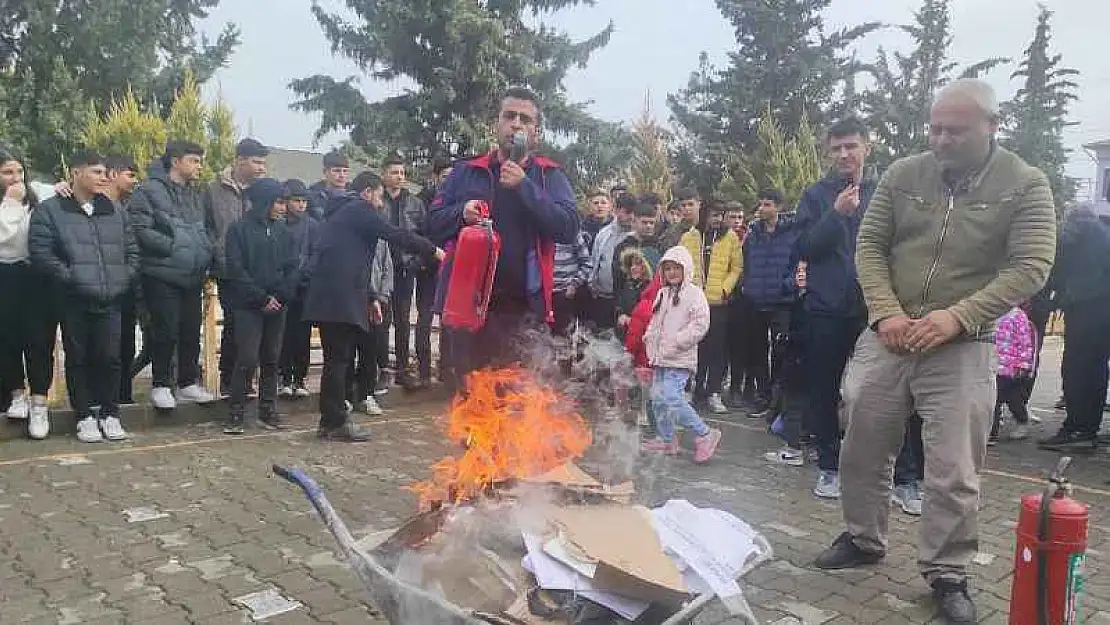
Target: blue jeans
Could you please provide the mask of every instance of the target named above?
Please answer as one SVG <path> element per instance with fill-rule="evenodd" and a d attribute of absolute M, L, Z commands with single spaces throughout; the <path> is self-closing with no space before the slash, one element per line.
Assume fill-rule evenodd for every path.
<path fill-rule="evenodd" d="M 708 427 L 687 400 L 684 394 L 687 382 L 691 375 L 690 371 L 683 369 L 655 367 L 651 393 L 652 405 L 656 421 L 656 433 L 663 441 L 670 442 L 674 439 L 676 422 L 684 428 L 692 431 L 700 437 L 709 433 Z"/>

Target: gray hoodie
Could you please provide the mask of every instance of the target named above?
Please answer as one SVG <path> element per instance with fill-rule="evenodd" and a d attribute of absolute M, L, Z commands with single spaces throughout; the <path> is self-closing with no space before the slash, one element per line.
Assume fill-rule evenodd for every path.
<path fill-rule="evenodd" d="M 589 280 L 589 287 L 594 296 L 610 298 L 615 297 L 615 290 L 613 278 L 613 266 L 617 246 L 631 234 L 631 229 L 622 228 L 618 220 L 614 219 L 611 223 L 600 230 L 594 240 L 591 258 L 591 274 Z"/>

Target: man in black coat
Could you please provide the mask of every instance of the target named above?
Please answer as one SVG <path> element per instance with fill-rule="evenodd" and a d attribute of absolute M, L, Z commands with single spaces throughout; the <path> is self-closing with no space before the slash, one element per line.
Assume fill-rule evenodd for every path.
<path fill-rule="evenodd" d="M 371 305 L 369 290 L 370 263 L 380 238 L 406 251 L 417 252 L 429 261 L 442 259 L 443 252 L 425 238 L 391 225 L 380 213 L 383 202 L 382 179 L 371 172 L 362 172 L 350 185 L 351 196 L 334 199 L 328 204 L 320 230 L 319 245 L 310 266 L 311 275 L 304 310 L 304 319 L 318 324 L 324 355 L 323 378 L 321 384 L 319 438 L 357 442 L 368 440 L 368 433 L 350 422 L 345 405 L 345 387 L 352 348 L 360 332 L 370 332 L 369 312 Z"/>
<path fill-rule="evenodd" d="M 265 178 L 254 183 L 246 193 L 253 207 L 242 219 L 231 226 L 227 233 L 224 281 L 227 289 L 226 297 L 236 324 L 236 358 L 231 380 L 229 418 L 224 430 L 225 434 L 243 434 L 248 384 L 255 369 L 260 368 L 258 421 L 269 429 L 279 429 L 282 425 L 276 409 L 278 365 L 288 305 L 294 298 L 300 278 L 299 259 L 292 233 L 283 220 L 286 210 L 283 185 L 277 180 Z"/>
<path fill-rule="evenodd" d="M 158 410 L 173 410 L 178 400 L 206 403 L 214 400 L 213 396 L 199 384 L 200 329 L 202 324 L 202 285 L 214 258 L 214 246 L 207 233 L 199 194 L 191 185 L 199 178 L 203 164 L 203 149 L 194 142 L 169 141 L 165 155 L 150 168 L 147 180 L 134 191 L 129 208 L 133 228 L 141 253 L 140 267 L 143 292 L 151 317 L 151 348 L 153 367 L 152 403 Z M 173 393 L 173 355 L 177 352 L 177 398 Z"/>
<path fill-rule="evenodd" d="M 129 438 L 119 420 L 121 301 L 132 289 L 139 263 L 139 251 L 124 212 L 103 193 L 107 184 L 106 168 L 100 156 L 80 153 L 71 160 L 73 176 L 71 197 L 56 196 L 40 204 L 31 216 L 29 242 L 32 265 L 55 282 L 61 299 L 63 341 L 66 357 L 65 372 L 70 401 L 77 419 L 78 439 L 83 442 L 117 441 Z M 99 420 L 94 417 L 91 408 L 100 405 Z"/>

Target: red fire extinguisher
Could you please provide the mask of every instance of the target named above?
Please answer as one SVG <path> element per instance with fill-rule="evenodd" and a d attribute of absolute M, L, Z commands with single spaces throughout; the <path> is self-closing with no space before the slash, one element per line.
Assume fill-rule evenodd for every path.
<path fill-rule="evenodd" d="M 1073 625 L 1078 623 L 1078 603 L 1084 584 L 1089 512 L 1088 506 L 1071 498 L 1071 486 L 1063 474 L 1071 461 L 1071 457 L 1063 457 L 1050 477 L 1048 486 L 1043 494 L 1027 494 L 1022 497 L 1017 533 L 1017 541 L 1009 621 L 1010 625 Z"/>
<path fill-rule="evenodd" d="M 489 205 L 480 201 L 478 207 L 482 218 L 477 224 L 462 227 L 452 252 L 445 261 L 444 270 L 449 272 L 441 320 L 445 327 L 475 332 L 483 327 L 486 322 L 496 268 L 502 245 L 500 235 L 494 230 L 492 221 L 489 217 Z"/>

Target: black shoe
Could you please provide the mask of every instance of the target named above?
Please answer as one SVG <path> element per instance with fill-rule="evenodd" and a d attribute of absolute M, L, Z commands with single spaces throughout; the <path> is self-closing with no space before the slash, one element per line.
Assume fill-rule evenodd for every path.
<path fill-rule="evenodd" d="M 883 554 L 867 552 L 860 549 L 854 542 L 852 535 L 846 532 L 838 537 L 831 546 L 819 555 L 815 561 L 815 566 L 820 569 L 827 570 L 834 570 L 854 568 L 865 565 L 877 564 L 884 556 Z"/>
<path fill-rule="evenodd" d="M 354 442 L 365 442 L 370 440 L 370 435 L 369 431 L 360 427 L 349 421 L 341 426 L 329 428 L 322 427 L 318 429 L 317 437 L 322 440 L 331 441 Z"/>
<path fill-rule="evenodd" d="M 967 590 L 966 581 L 956 582 L 944 580 L 939 580 L 933 583 L 933 595 L 939 609 L 940 615 L 949 623 L 953 625 L 973 624 L 977 622 L 977 610 Z"/>
<path fill-rule="evenodd" d="M 274 412 L 268 414 L 260 415 L 258 420 L 260 425 L 265 429 L 273 431 L 278 430 L 283 430 L 289 428 L 279 413 Z"/>
<path fill-rule="evenodd" d="M 767 419 L 773 415 L 773 409 L 768 403 L 761 403 L 751 407 L 747 414 L 748 418 L 753 419 L 762 419 L 769 420 Z"/>
<path fill-rule="evenodd" d="M 397 384 L 402 387 L 403 390 L 407 392 L 414 392 L 422 390 L 424 388 L 418 380 L 408 373 L 404 373 L 397 377 Z"/>
<path fill-rule="evenodd" d="M 1071 432 L 1060 430 L 1057 434 L 1038 442 L 1038 448 L 1046 450 L 1065 452 L 1093 452 L 1097 450 L 1097 435 Z"/>
<path fill-rule="evenodd" d="M 1054 404 L 1054 408 L 1061 411 L 1066 409 L 1066 400 L 1062 397 Z"/>
<path fill-rule="evenodd" d="M 233 435 L 241 435 L 245 433 L 244 419 L 240 416 L 232 416 L 225 424 L 223 431 L 224 434 Z"/>

